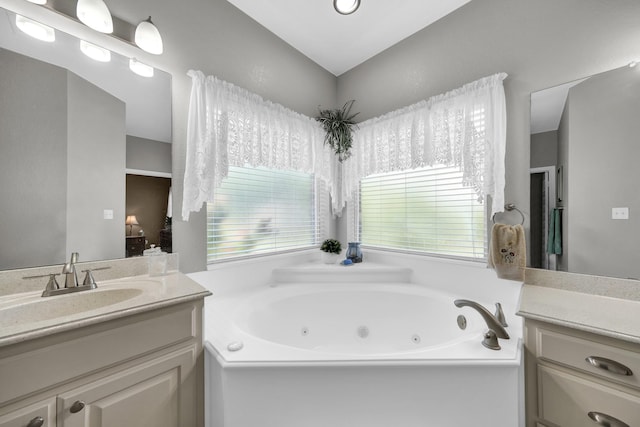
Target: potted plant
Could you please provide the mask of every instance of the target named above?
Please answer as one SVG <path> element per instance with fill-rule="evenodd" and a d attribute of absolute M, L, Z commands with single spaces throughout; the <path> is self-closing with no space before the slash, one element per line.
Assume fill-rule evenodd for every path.
<path fill-rule="evenodd" d="M 330 146 L 338 157 L 338 161 L 342 162 L 350 157 L 352 144 L 352 132 L 357 126 L 354 120 L 358 113 L 351 114 L 351 110 L 355 100 L 351 100 L 346 102 L 341 109 L 333 109 L 319 110 L 320 115 L 316 119 L 322 126 L 326 133 L 324 142 Z"/>
<path fill-rule="evenodd" d="M 338 240 L 334 239 L 326 239 L 322 244 L 320 248 L 323 253 L 323 259 L 324 263 L 329 264 L 335 264 L 339 259 L 342 249 L 341 244 Z"/>

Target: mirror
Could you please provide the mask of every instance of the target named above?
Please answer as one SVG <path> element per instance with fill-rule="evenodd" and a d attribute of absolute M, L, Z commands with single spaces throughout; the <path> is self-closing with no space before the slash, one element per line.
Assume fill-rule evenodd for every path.
<path fill-rule="evenodd" d="M 79 252 L 81 261 L 125 258 L 126 225 L 125 182 L 126 173 L 133 168 L 136 174 L 146 174 L 143 158 L 158 156 L 158 151 L 170 155 L 171 129 L 171 76 L 156 69 L 150 79 L 130 72 L 129 59 L 112 53 L 110 62 L 97 62 L 80 52 L 80 40 L 55 29 L 55 42 L 45 42 L 29 36 L 16 27 L 16 14 L 0 8 L 0 197 L 3 213 L 0 225 L 0 270 L 64 263 L 72 251 Z M 131 152 L 136 155 L 135 166 L 130 166 Z"/>
<path fill-rule="evenodd" d="M 640 180 L 640 145 L 638 141 L 640 133 L 640 67 L 626 66 L 531 94 L 531 216 L 530 261 L 532 267 L 611 277 L 640 279 L 639 251 L 634 238 L 640 234 L 640 199 L 638 191 Z M 561 223 L 561 232 L 553 231 L 557 223 Z"/>

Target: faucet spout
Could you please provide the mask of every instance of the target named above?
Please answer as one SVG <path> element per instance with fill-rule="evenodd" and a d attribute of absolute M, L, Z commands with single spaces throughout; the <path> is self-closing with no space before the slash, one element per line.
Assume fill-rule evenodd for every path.
<path fill-rule="evenodd" d="M 79 254 L 77 252 L 73 252 L 71 256 L 70 261 L 63 266 L 62 272 L 65 276 L 65 288 L 70 288 L 79 286 L 78 279 L 76 269 L 76 262 L 77 264 Z"/>
<path fill-rule="evenodd" d="M 509 335 L 506 330 L 502 325 L 500 321 L 495 316 L 479 303 L 470 300 L 462 299 L 458 299 L 453 302 L 458 307 L 470 307 L 474 309 L 482 316 L 486 323 L 488 328 L 494 331 L 498 338 L 509 339 Z"/>

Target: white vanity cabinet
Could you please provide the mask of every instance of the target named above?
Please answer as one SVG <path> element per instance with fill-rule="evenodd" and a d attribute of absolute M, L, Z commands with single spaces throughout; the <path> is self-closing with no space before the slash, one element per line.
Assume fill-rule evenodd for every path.
<path fill-rule="evenodd" d="M 203 425 L 202 366 L 202 316 L 203 298 L 194 300 L 77 328 L 48 336 L 0 347 L 0 427 L 71 427 L 90 426 L 113 427 L 135 426 L 172 427 L 199 426 Z"/>
<path fill-rule="evenodd" d="M 640 426 L 640 344 L 539 321 L 525 319 L 526 360 L 527 422 L 527 427 L 577 427 L 594 426 L 625 427 Z"/>

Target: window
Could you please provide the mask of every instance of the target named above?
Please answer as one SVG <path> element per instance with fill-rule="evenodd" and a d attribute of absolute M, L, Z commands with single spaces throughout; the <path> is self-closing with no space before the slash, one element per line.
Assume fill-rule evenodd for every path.
<path fill-rule="evenodd" d="M 278 252 L 309 247 L 318 244 L 322 221 L 318 220 L 318 201 L 314 175 L 297 172 L 245 167 L 230 167 L 228 176 L 215 193 L 214 203 L 207 203 L 207 257 L 208 263 L 239 257 Z"/>
<path fill-rule="evenodd" d="M 452 257 L 468 258 L 478 260 L 486 259 L 486 224 L 485 205 L 478 200 L 478 196 L 472 187 L 463 186 L 462 173 L 456 167 L 436 166 L 407 171 L 372 175 L 361 180 L 360 195 L 360 239 L 363 244 L 376 247 L 407 250 Z"/>

